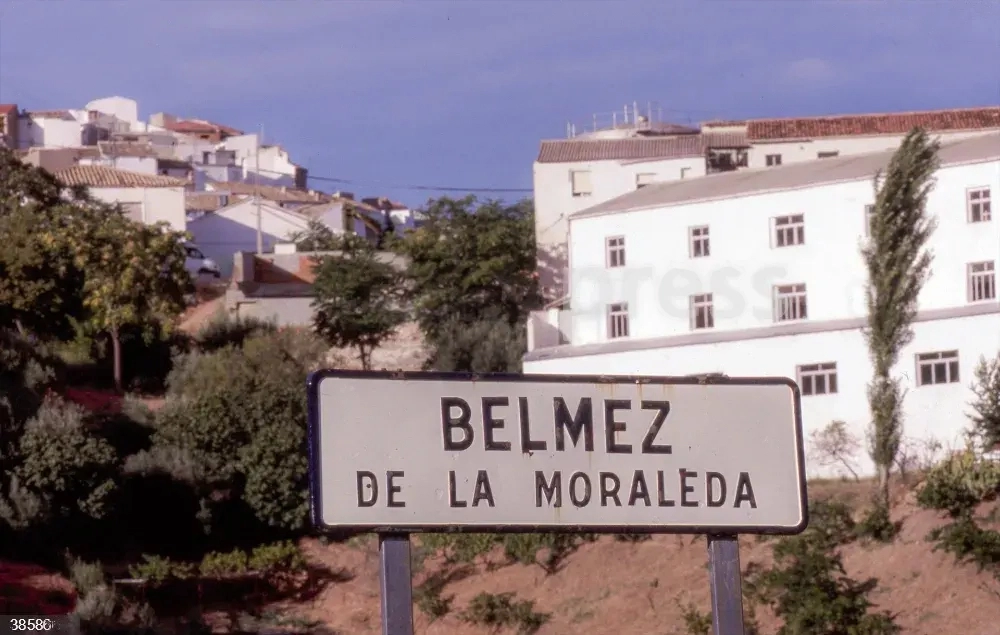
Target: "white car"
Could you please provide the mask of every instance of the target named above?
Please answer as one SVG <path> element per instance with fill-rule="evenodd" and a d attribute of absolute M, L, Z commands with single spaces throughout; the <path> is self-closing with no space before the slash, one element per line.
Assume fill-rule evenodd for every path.
<path fill-rule="evenodd" d="M 220 277 L 220 269 L 217 263 L 213 260 L 204 256 L 204 255 L 197 246 L 191 243 L 184 243 L 186 254 L 185 268 L 196 281 L 199 277 L 207 275 L 216 278 Z"/>

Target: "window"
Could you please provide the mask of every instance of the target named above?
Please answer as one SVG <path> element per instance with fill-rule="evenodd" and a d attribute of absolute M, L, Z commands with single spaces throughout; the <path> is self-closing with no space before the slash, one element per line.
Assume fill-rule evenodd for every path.
<path fill-rule="evenodd" d="M 916 355 L 917 371 L 917 386 L 959 382 L 959 373 L 958 350 L 920 354 Z"/>
<path fill-rule="evenodd" d="M 801 365 L 797 367 L 798 382 L 803 396 L 834 394 L 838 393 L 836 362 L 819 364 Z"/>
<path fill-rule="evenodd" d="M 590 196 L 592 192 L 591 175 L 589 171 L 571 171 L 572 196 L 577 197 Z"/>
<path fill-rule="evenodd" d="M 818 152 L 817 159 L 834 158 L 839 156 L 839 151 L 827 151 L 825 152 Z"/>
<path fill-rule="evenodd" d="M 628 307 L 627 303 L 618 303 L 609 305 L 608 310 L 608 338 L 611 339 L 628 337 L 629 333 L 629 328 Z"/>
<path fill-rule="evenodd" d="M 202 154 L 202 163 L 207 166 L 210 162 L 210 157 L 211 153 L 208 151 L 203 151 Z"/>
<path fill-rule="evenodd" d="M 774 245 L 777 247 L 786 247 L 804 244 L 804 215 L 795 215 L 791 216 L 778 217 L 774 219 Z"/>
<path fill-rule="evenodd" d="M 610 268 L 625 266 L 625 238 L 622 236 L 610 237 L 606 239 L 606 266 Z"/>
<path fill-rule="evenodd" d="M 967 190 L 967 194 L 968 222 L 985 222 L 990 221 L 992 217 L 990 188 L 984 187 Z"/>
<path fill-rule="evenodd" d="M 640 189 L 655 182 L 656 178 L 656 173 L 640 173 L 636 175 L 636 188 Z"/>
<path fill-rule="evenodd" d="M 692 295 L 690 298 L 690 317 L 692 329 L 705 329 L 714 327 L 714 320 L 713 297 L 711 293 L 706 294 Z"/>
<path fill-rule="evenodd" d="M 699 257 L 706 257 L 710 255 L 710 249 L 709 226 L 702 226 L 689 228 L 690 257 L 694 258 Z"/>
<path fill-rule="evenodd" d="M 774 321 L 789 321 L 807 319 L 806 288 L 805 284 L 797 284 L 776 286 L 774 294 Z"/>
<path fill-rule="evenodd" d="M 680 178 L 682 179 L 686 178 L 686 177 L 690 170 L 690 168 L 686 167 L 680 169 Z"/>
<path fill-rule="evenodd" d="M 874 203 L 869 205 L 865 205 L 864 210 L 865 214 L 864 221 L 864 226 L 865 236 L 871 236 L 875 212 L 875 207 Z"/>
<path fill-rule="evenodd" d="M 968 265 L 968 296 L 969 302 L 978 302 L 982 301 L 995 300 L 997 296 L 996 291 L 996 284 L 995 263 L 991 261 L 986 262 L 972 263 Z"/>
<path fill-rule="evenodd" d="M 779 154 L 770 154 L 766 156 L 766 167 L 773 167 L 782 165 L 782 156 Z"/>

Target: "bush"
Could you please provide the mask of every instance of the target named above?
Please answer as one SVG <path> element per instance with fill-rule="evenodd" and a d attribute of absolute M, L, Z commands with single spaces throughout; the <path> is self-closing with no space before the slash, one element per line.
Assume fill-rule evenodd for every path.
<path fill-rule="evenodd" d="M 970 447 L 961 453 L 951 456 L 930 470 L 923 485 L 917 495 L 917 501 L 922 507 L 946 511 L 953 519 L 968 514 L 981 502 L 995 498 L 1000 486 L 1000 464 L 983 458 Z"/>
<path fill-rule="evenodd" d="M 69 579 L 73 584 L 77 592 L 78 596 L 86 596 L 94 590 L 106 584 L 105 574 L 102 566 L 100 562 L 95 562 L 91 563 L 76 559 L 71 559 L 69 566 Z"/>
<path fill-rule="evenodd" d="M 441 573 L 436 573 L 427 577 L 425 581 L 413 589 L 414 602 L 421 611 L 433 620 L 442 617 L 450 612 L 454 596 L 443 596 L 442 593 L 448 580 L 447 576 Z"/>
<path fill-rule="evenodd" d="M 283 541 L 272 544 L 264 545 L 254 548 L 249 558 L 248 564 L 250 569 L 268 575 L 299 572 L 307 566 L 305 560 L 297 545 L 289 541 Z"/>
<path fill-rule="evenodd" d="M 159 393 L 164 389 L 166 380 L 172 370 L 174 358 L 190 349 L 190 339 L 182 332 L 167 333 L 160 324 L 126 327 L 121 333 L 121 347 L 123 382 L 130 390 Z M 94 362 L 94 366 L 88 374 L 88 379 L 93 378 L 96 371 L 100 386 L 110 385 L 113 375 L 113 351 L 109 335 L 102 333 L 92 335 L 91 358 Z"/>
<path fill-rule="evenodd" d="M 523 564 L 537 564 L 548 574 L 554 574 L 565 559 L 572 553 L 577 550 L 582 543 L 595 540 L 597 536 L 590 534 L 574 534 L 546 533 L 544 534 L 510 534 L 503 537 L 504 553 L 510 559 Z M 539 560 L 539 551 L 544 551 L 543 559 Z"/>
<path fill-rule="evenodd" d="M 277 330 L 277 324 L 271 320 L 264 320 L 254 317 L 233 316 L 221 308 L 194 336 L 194 340 L 199 350 L 203 352 L 212 352 L 229 346 L 241 348 L 246 340 L 256 336 L 274 334 Z"/>
<path fill-rule="evenodd" d="M 201 575 L 207 577 L 222 577 L 245 574 L 248 570 L 248 556 L 244 551 L 236 549 L 228 553 L 212 552 L 205 555 L 199 568 Z"/>
<path fill-rule="evenodd" d="M 516 628 L 518 635 L 531 635 L 547 622 L 550 615 L 534 611 L 534 601 L 514 601 L 515 593 L 510 592 L 501 594 L 481 593 L 474 597 L 470 604 L 461 616 L 464 621 L 475 624 L 496 628 L 509 627 Z"/>
<path fill-rule="evenodd" d="M 134 579 L 143 579 L 155 585 L 173 579 L 187 579 L 194 575 L 195 567 L 189 563 L 177 562 L 165 557 L 147 554 L 142 554 L 143 562 L 135 565 L 129 565 L 128 570 L 130 576 Z"/>
<path fill-rule="evenodd" d="M 932 530 L 927 539 L 935 543 L 934 550 L 942 550 L 952 554 L 958 562 L 973 562 L 980 571 L 987 569 L 995 572 L 1000 564 L 1000 532 L 981 529 L 971 517 L 967 516 L 945 526 Z"/>
<path fill-rule="evenodd" d="M 5 479 L 16 462 L 19 441 L 26 421 L 34 415 L 43 402 L 45 394 L 59 385 L 64 368 L 61 362 L 44 348 L 33 343 L 17 333 L 0 328 L 0 480 L 5 489 L 9 482 Z"/>
<path fill-rule="evenodd" d="M 902 521 L 892 522 L 889 509 L 880 501 L 874 501 L 873 505 L 867 510 L 862 519 L 856 526 L 857 536 L 883 543 L 891 543 L 899 533 L 902 526 Z"/>
<path fill-rule="evenodd" d="M 478 373 L 501 372 L 521 373 L 523 353 L 526 349 L 525 328 L 519 325 L 513 326 L 501 319 L 484 319 L 472 323 L 452 322 L 444 327 L 441 334 L 431 342 L 432 353 L 425 365 L 430 369 L 445 372 L 473 372 Z"/>

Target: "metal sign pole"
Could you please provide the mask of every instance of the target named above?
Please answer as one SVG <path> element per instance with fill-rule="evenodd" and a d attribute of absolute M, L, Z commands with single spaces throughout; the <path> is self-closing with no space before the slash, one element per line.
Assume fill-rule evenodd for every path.
<path fill-rule="evenodd" d="M 707 536 L 710 565 L 710 580 L 713 626 L 713 635 L 745 635 L 742 596 L 742 585 L 739 555 L 738 537 L 734 535 L 712 536 Z"/>
<path fill-rule="evenodd" d="M 405 534 L 379 534 L 379 548 L 382 628 L 383 635 L 413 635 L 412 586 L 410 544 L 409 536 Z"/>

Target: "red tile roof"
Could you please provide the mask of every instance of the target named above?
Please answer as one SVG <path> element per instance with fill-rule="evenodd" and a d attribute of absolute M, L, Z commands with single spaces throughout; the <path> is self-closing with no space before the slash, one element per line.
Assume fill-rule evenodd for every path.
<path fill-rule="evenodd" d="M 186 134 L 209 134 L 217 132 L 231 136 L 243 135 L 242 131 L 231 127 L 202 120 L 186 119 L 177 119 L 179 120 L 165 122 L 163 127 L 171 131 Z"/>
<path fill-rule="evenodd" d="M 238 182 L 212 182 L 208 184 L 210 191 L 225 193 L 227 192 L 234 195 L 252 196 L 255 192 L 259 192 L 261 198 L 281 203 L 318 203 L 331 201 L 333 197 L 321 192 L 288 187 L 261 185 L 257 186 L 252 183 Z"/>
<path fill-rule="evenodd" d="M 662 159 L 702 156 L 704 152 L 699 134 L 670 138 L 585 139 L 553 140 L 542 141 L 540 152 L 537 159 L 538 163 L 551 163 L 616 160 Z"/>
<path fill-rule="evenodd" d="M 1000 105 L 989 107 L 915 112 L 851 115 L 797 118 L 749 120 L 747 124 L 749 140 L 756 141 L 843 136 L 892 134 L 904 134 L 915 127 L 921 127 L 931 132 L 1000 128 Z"/>
<path fill-rule="evenodd" d="M 17 110 L 17 104 L 0 104 L 0 115 L 6 115 Z"/>
<path fill-rule="evenodd" d="M 187 185 L 186 181 L 171 177 L 139 173 L 102 166 L 92 165 L 78 165 L 63 170 L 59 170 L 54 174 L 65 186 L 72 186 L 81 185 L 99 188 L 131 188 L 182 187 Z"/>

